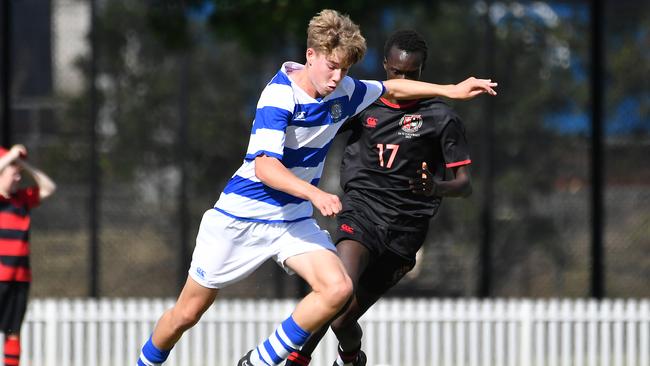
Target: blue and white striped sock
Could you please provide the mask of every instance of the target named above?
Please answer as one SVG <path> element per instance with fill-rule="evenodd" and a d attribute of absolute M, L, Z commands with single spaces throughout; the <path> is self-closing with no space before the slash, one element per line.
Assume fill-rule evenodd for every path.
<path fill-rule="evenodd" d="M 160 350 L 154 345 L 153 346 L 151 335 L 148 340 L 142 348 L 137 364 L 137 366 L 158 366 L 162 364 L 168 357 L 171 350 L 164 351 Z"/>
<path fill-rule="evenodd" d="M 278 365 L 284 361 L 290 353 L 300 349 L 309 337 L 310 333 L 304 330 L 293 320 L 292 316 L 283 321 L 280 325 L 266 340 L 256 347 L 251 354 L 251 361 L 254 366 L 273 366 Z"/>

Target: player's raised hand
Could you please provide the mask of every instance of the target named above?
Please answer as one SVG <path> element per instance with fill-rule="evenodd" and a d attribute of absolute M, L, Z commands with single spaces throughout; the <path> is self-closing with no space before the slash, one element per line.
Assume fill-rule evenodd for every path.
<path fill-rule="evenodd" d="M 415 194 L 427 196 L 432 196 L 436 195 L 437 191 L 437 183 L 435 179 L 433 174 L 428 169 L 427 162 L 422 162 L 421 169 L 416 170 L 417 176 L 415 179 L 410 179 L 409 182 L 411 191 Z"/>
<path fill-rule="evenodd" d="M 496 95 L 497 94 L 494 88 L 499 84 L 489 79 L 478 79 L 474 77 L 471 77 L 453 86 L 449 97 L 455 99 L 470 99 L 482 94 Z"/>
<path fill-rule="evenodd" d="M 338 196 L 319 190 L 309 199 L 312 203 L 320 212 L 324 216 L 328 217 L 332 217 L 339 213 L 342 209 L 342 205 Z"/>
<path fill-rule="evenodd" d="M 15 156 L 15 159 L 25 159 L 27 156 L 27 150 L 25 146 L 21 144 L 16 144 L 11 147 L 10 152 L 11 153 Z"/>

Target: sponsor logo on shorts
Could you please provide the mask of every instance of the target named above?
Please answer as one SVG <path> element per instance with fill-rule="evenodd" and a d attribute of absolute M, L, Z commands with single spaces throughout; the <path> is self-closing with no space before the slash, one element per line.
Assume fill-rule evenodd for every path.
<path fill-rule="evenodd" d="M 202 268 L 198 267 L 196 268 L 196 272 L 200 278 L 205 279 L 205 272 Z"/>
<path fill-rule="evenodd" d="M 347 224 L 343 224 L 340 226 L 340 230 L 349 234 L 354 234 L 354 228 L 350 226 Z"/>

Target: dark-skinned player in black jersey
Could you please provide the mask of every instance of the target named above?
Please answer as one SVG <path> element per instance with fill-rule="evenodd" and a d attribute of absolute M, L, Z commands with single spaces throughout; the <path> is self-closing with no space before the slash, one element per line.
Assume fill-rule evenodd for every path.
<path fill-rule="evenodd" d="M 438 99 L 404 101 L 388 100 L 381 98 L 358 115 L 342 129 L 353 130 L 346 146 L 341 166 L 341 184 L 344 190 L 343 210 L 337 217 L 337 250 L 354 284 L 354 293 L 346 309 L 330 324 L 339 342 L 338 356 L 333 366 L 365 366 L 366 356 L 361 349 L 362 329 L 357 320 L 408 272 L 414 267 L 417 252 L 424 243 L 430 220 L 436 213 L 443 197 L 465 197 L 471 194 L 470 160 L 463 122 L 447 104 Z M 418 80 L 425 65 L 427 54 L 426 41 L 416 31 L 404 30 L 391 34 L 384 47 L 384 66 L 388 79 L 404 78 Z M 326 332 L 326 327 L 312 335 L 300 351 L 291 353 L 285 365 L 308 366 L 313 351 Z"/>

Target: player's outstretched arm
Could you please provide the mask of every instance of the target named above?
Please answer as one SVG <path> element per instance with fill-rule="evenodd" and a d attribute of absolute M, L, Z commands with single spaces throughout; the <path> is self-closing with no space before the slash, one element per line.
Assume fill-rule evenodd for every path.
<path fill-rule="evenodd" d="M 383 82 L 386 89 L 384 96 L 390 99 L 405 100 L 412 99 L 429 98 L 438 96 L 461 100 L 470 99 L 482 94 L 497 95 L 494 89 L 498 84 L 490 79 L 479 79 L 471 77 L 457 84 L 442 85 L 406 79 L 391 79 Z"/>

